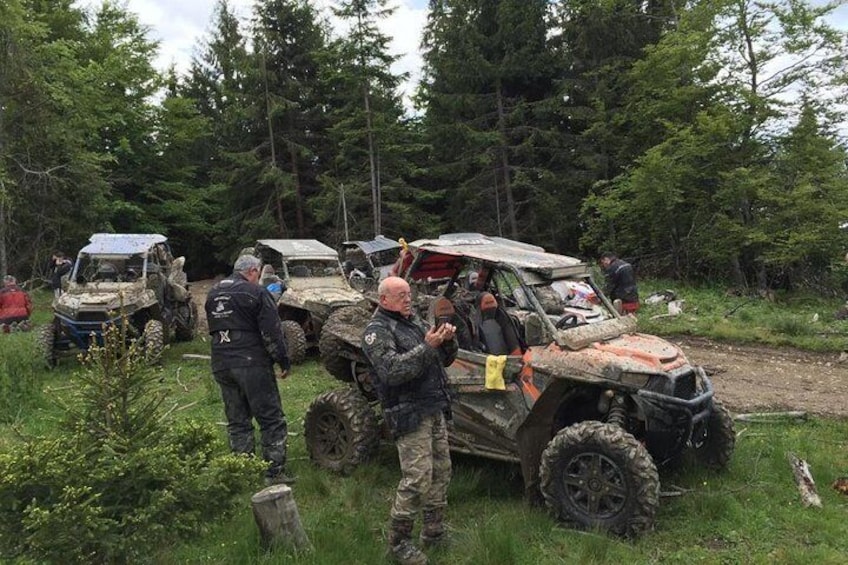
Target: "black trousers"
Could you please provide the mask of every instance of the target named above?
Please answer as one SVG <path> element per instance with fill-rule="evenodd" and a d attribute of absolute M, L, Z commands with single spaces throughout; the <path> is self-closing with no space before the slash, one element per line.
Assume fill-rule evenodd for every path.
<path fill-rule="evenodd" d="M 252 419 L 257 421 L 261 435 L 262 458 L 269 462 L 269 474 L 273 475 L 282 470 L 286 462 L 287 424 L 283 411 L 276 379 L 271 365 L 239 367 L 216 371 L 213 376 L 221 389 L 223 402 L 228 423 L 227 428 L 230 447 L 233 452 L 254 455 L 254 430 Z"/>

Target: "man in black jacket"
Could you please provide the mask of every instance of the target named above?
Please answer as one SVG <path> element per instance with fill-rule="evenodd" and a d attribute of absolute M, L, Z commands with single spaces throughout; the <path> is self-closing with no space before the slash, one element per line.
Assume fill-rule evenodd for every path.
<path fill-rule="evenodd" d="M 266 484 L 289 483 L 294 480 L 285 473 L 287 446 L 287 423 L 283 412 L 276 377 L 285 378 L 290 367 L 281 325 L 274 301 L 268 291 L 257 283 L 260 275 L 261 260 L 255 256 L 243 255 L 236 260 L 233 274 L 214 285 L 208 294 L 205 306 L 211 339 L 212 367 L 214 377 L 221 389 L 228 424 L 227 428 L 230 446 L 233 452 L 254 456 L 254 430 L 252 418 L 258 422 L 261 435 L 262 456 L 269 464 L 266 474 Z M 275 375 L 273 366 L 276 362 L 281 372 Z"/>
<path fill-rule="evenodd" d="M 53 253 L 51 258 L 50 279 L 51 288 L 54 293 L 54 297 L 60 296 L 62 292 L 62 278 L 71 271 L 73 264 L 71 260 L 64 255 L 64 253 L 58 251 Z"/>
<path fill-rule="evenodd" d="M 450 399 L 444 367 L 453 362 L 459 346 L 454 338 L 456 329 L 450 322 L 431 328 L 412 311 L 412 297 L 408 283 L 400 277 L 387 277 L 378 286 L 379 304 L 363 335 L 363 348 L 376 374 L 376 385 L 384 416 L 396 441 L 402 474 L 391 511 L 392 520 L 388 543 L 390 555 L 400 564 L 427 564 L 427 556 L 410 541 L 416 515 L 421 511 L 423 520 L 420 538 L 424 545 L 433 545 L 445 541 L 443 517 L 447 502 L 447 490 L 451 474 L 451 466 L 446 423 L 450 416 Z"/>
<path fill-rule="evenodd" d="M 630 264 L 620 259 L 614 253 L 604 253 L 599 260 L 600 265 L 603 269 L 606 280 L 605 293 L 611 301 L 620 300 L 623 313 L 635 313 L 640 307 L 634 271 Z"/>

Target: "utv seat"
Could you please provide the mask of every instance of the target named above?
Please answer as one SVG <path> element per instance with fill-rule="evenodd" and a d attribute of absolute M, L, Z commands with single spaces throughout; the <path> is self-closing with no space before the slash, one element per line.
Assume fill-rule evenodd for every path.
<path fill-rule="evenodd" d="M 311 275 L 310 271 L 308 267 L 304 265 L 297 265 L 292 267 L 290 272 L 291 276 L 296 277 L 310 277 Z"/>
<path fill-rule="evenodd" d="M 521 355 L 522 348 L 517 329 L 508 314 L 500 307 L 494 295 L 488 292 L 483 292 L 478 298 L 477 309 L 474 315 L 478 338 L 485 352 L 495 355 Z"/>
<path fill-rule="evenodd" d="M 451 300 L 443 296 L 436 299 L 433 303 L 433 316 L 434 324 L 437 326 L 443 323 L 452 323 L 456 328 L 456 336 L 458 345 L 461 349 L 473 351 L 479 351 L 480 347 L 475 343 L 470 330 L 468 324 L 458 312 Z"/>

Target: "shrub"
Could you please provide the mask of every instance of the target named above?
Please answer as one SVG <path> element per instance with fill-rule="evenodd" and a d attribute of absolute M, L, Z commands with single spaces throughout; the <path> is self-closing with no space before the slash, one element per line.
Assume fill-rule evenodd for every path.
<path fill-rule="evenodd" d="M 162 397 L 156 389 L 158 375 L 145 364 L 139 343 L 127 345 L 125 328 L 109 328 L 104 335 L 104 346 L 91 348 L 75 383 L 77 391 L 67 405 L 66 431 L 57 437 L 39 437 L 27 441 L 9 453 L 0 454 L 0 552 L 6 556 L 23 556 L 46 561 L 120 563 L 146 561 L 156 547 L 202 529 L 207 519 L 228 509 L 234 494 L 247 490 L 265 468 L 261 461 L 224 454 L 213 430 L 190 420 L 173 426 L 161 411 Z"/>

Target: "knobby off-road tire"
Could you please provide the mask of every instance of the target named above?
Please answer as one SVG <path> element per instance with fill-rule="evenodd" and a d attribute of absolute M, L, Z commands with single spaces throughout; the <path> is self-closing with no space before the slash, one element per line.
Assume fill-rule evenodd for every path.
<path fill-rule="evenodd" d="M 736 433 L 733 420 L 729 412 L 720 401 L 713 399 L 713 410 L 706 424 L 706 438 L 691 449 L 698 464 L 713 470 L 720 471 L 725 469 L 729 463 L 735 448 Z"/>
<path fill-rule="evenodd" d="M 338 380 L 345 382 L 350 382 L 354 380 L 353 370 L 350 359 L 341 353 L 347 349 L 354 347 L 338 336 L 343 329 L 357 328 L 359 335 L 365 329 L 371 316 L 371 312 L 358 306 L 348 306 L 337 309 L 328 316 L 319 338 L 319 352 L 325 369 Z"/>
<path fill-rule="evenodd" d="M 198 315 L 197 306 L 192 300 L 187 303 L 188 307 L 188 319 L 183 323 L 179 320 L 177 320 L 174 326 L 174 337 L 176 341 L 191 341 L 196 337 L 197 331 Z"/>
<path fill-rule="evenodd" d="M 581 528 L 603 530 L 626 537 L 633 537 L 652 529 L 655 514 L 659 504 L 659 480 L 656 467 L 646 448 L 630 434 L 615 425 L 591 421 L 576 424 L 563 429 L 552 439 L 543 453 L 540 468 L 541 490 L 547 505 L 560 520 Z"/>
<path fill-rule="evenodd" d="M 149 365 L 157 365 L 161 362 L 165 341 L 165 328 L 161 321 L 153 319 L 146 322 L 141 338 L 145 361 Z"/>
<path fill-rule="evenodd" d="M 56 334 L 53 324 L 48 324 L 39 327 L 36 334 L 36 347 L 40 356 L 44 361 L 48 368 L 54 368 L 57 363 L 56 348 L 55 350 Z"/>
<path fill-rule="evenodd" d="M 282 324 L 284 335 L 286 340 L 287 352 L 291 364 L 298 364 L 303 362 L 306 358 L 307 342 L 305 333 L 302 327 L 296 321 L 288 320 L 283 320 Z"/>
<path fill-rule="evenodd" d="M 353 388 L 345 388 L 322 393 L 311 403 L 304 418 L 304 425 L 307 450 L 311 461 L 320 467 L 342 474 L 348 474 L 372 456 L 379 444 L 379 430 L 376 417 L 373 410 L 365 398 Z"/>

